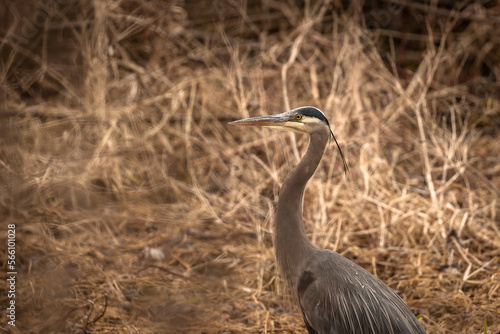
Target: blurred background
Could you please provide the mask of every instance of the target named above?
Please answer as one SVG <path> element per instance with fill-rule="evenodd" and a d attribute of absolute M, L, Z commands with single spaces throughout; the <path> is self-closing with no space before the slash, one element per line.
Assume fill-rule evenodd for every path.
<path fill-rule="evenodd" d="M 304 219 L 308 236 L 316 246 L 335 250 L 379 277 L 400 294 L 429 333 L 500 333 L 500 3 L 496 1 L 293 1 L 259 0 L 233 1 L 3 0 L 0 23 L 0 208 L 2 231 L 0 238 L 0 263 L 7 268 L 7 224 L 16 225 L 16 327 L 7 324 L 7 269 L 0 274 L 0 333 L 306 333 L 292 295 L 276 273 L 272 240 L 273 211 L 283 179 L 307 149 L 307 135 L 281 133 L 263 129 L 229 127 L 226 122 L 245 117 L 278 113 L 309 104 L 324 110 L 352 171 L 346 177 L 335 145 L 330 145 L 304 196 Z"/>

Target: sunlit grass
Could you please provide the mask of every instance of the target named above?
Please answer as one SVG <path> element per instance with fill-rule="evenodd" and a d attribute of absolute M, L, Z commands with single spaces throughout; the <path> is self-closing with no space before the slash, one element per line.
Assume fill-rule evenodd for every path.
<path fill-rule="evenodd" d="M 432 16 L 432 8 L 418 21 L 427 28 L 407 35 L 412 44 L 405 47 L 401 37 L 388 37 L 390 29 L 366 30 L 364 23 L 371 15 L 360 8 L 345 10 L 313 4 L 302 8 L 279 2 L 247 3 L 246 7 L 202 8 L 159 3 L 133 4 L 97 1 L 53 17 L 65 27 L 63 36 L 72 47 L 77 80 L 50 62 L 42 53 L 60 54 L 61 50 L 36 48 L 8 38 L 1 47 L 12 55 L 1 69 L 4 102 L 0 146 L 1 210 L 4 224 L 15 223 L 18 249 L 18 302 L 16 328 L 9 327 L 2 316 L 0 324 L 15 333 L 77 332 L 82 329 L 96 332 L 139 333 L 186 332 L 203 333 L 276 333 L 305 332 L 302 319 L 275 270 L 272 240 L 273 212 L 281 183 L 307 148 L 308 137 L 258 129 L 229 127 L 226 122 L 244 117 L 276 113 L 304 105 L 315 105 L 326 113 L 352 172 L 345 177 L 341 160 L 333 144 L 328 147 L 323 160 L 306 190 L 304 204 L 305 229 L 315 245 L 335 250 L 375 274 L 401 295 L 429 333 L 495 333 L 500 330 L 500 300 L 499 157 L 499 90 L 468 56 L 495 60 L 499 37 L 485 32 L 499 27 L 488 15 L 492 9 L 481 8 L 475 21 L 451 15 Z M 35 91 L 23 92 L 14 79 L 26 61 L 31 64 L 26 78 L 37 82 Z M 49 41 L 59 35 L 49 29 L 46 37 Z M 9 302 L 3 294 L 1 306 Z"/>

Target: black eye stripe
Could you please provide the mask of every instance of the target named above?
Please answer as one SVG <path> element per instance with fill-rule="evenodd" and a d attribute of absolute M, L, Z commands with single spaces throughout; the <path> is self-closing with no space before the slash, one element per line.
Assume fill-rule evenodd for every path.
<path fill-rule="evenodd" d="M 312 107 L 302 107 L 295 110 L 303 116 L 314 117 L 322 121 L 328 125 L 329 126 L 330 126 L 328 120 L 323 113 L 316 108 Z"/>

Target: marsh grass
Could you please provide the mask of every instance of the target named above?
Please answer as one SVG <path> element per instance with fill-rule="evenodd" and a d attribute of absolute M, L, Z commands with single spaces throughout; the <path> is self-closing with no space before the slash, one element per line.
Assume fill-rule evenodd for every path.
<path fill-rule="evenodd" d="M 231 128 L 226 122 L 239 118 L 280 112 L 302 105 L 314 105 L 325 111 L 352 171 L 346 178 L 335 145 L 331 145 L 305 193 L 304 216 L 308 235 L 317 246 L 333 249 L 375 274 L 400 294 L 430 333 L 476 333 L 500 331 L 499 135 L 499 41 L 498 4 L 463 2 L 456 10 L 406 3 L 385 29 L 365 29 L 376 7 L 341 6 L 312 1 L 297 7 L 290 2 L 219 2 L 210 7 L 203 3 L 94 1 L 81 3 L 50 17 L 45 29 L 28 46 L 8 36 L 21 30 L 20 21 L 13 20 L 1 41 L 3 98 L 0 152 L 2 222 L 16 225 L 17 268 L 16 327 L 7 326 L 5 315 L 0 318 L 1 329 L 8 333 L 166 333 L 170 332 L 223 333 L 255 332 L 274 333 L 306 332 L 290 294 L 276 273 L 272 240 L 273 211 L 282 181 L 307 148 L 308 137 L 261 129 Z M 60 49 L 46 48 L 59 35 L 70 49 L 74 67 L 56 66 Z M 16 12 L 20 18 L 41 9 L 34 4 L 31 12 Z M 397 25 L 406 20 L 411 23 L 401 33 Z M 1 294 L 1 305 L 8 305 L 7 295 Z M 2 246 L 2 263 L 7 259 Z"/>

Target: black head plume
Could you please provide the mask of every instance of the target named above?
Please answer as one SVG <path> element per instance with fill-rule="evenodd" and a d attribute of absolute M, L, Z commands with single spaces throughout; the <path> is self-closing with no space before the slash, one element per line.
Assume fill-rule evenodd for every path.
<path fill-rule="evenodd" d="M 296 112 L 304 116 L 317 118 L 326 124 L 330 130 L 331 136 L 335 142 L 339 151 L 344 166 L 345 174 L 350 173 L 348 166 L 342 151 L 332 131 L 328 120 L 324 114 L 320 109 L 313 107 L 309 106 L 305 106 L 307 107 L 302 107 L 294 109 L 294 112 Z"/>

